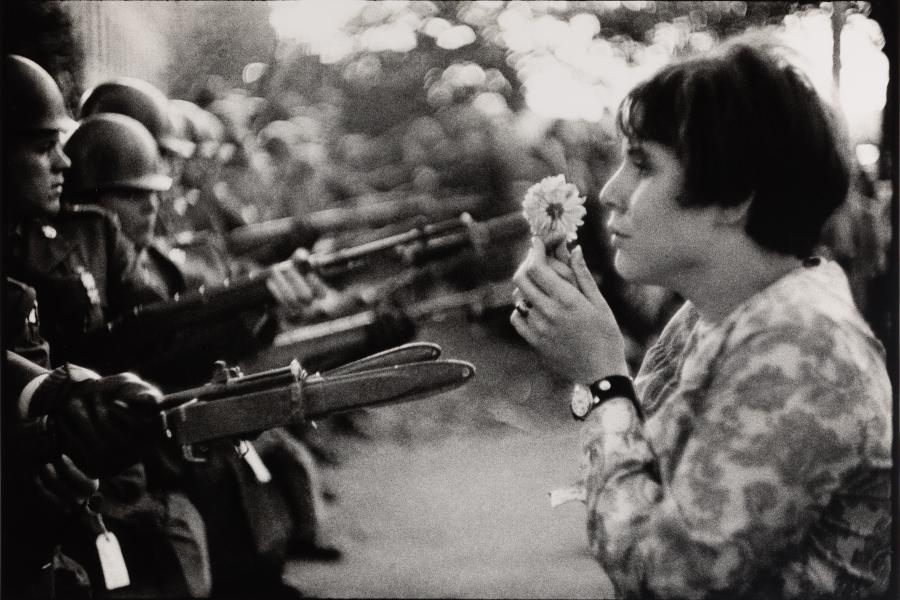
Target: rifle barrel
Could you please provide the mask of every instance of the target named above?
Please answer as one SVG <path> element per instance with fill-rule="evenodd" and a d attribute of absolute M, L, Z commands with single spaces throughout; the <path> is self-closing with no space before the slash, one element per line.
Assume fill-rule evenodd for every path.
<path fill-rule="evenodd" d="M 350 248 L 340 249 L 324 255 L 310 255 L 308 261 L 310 267 L 314 270 L 318 270 L 343 264 L 366 258 L 375 254 L 457 230 L 464 229 L 465 221 L 460 217 L 430 224 L 423 220 L 422 224 L 408 231 L 358 245 Z"/>
<path fill-rule="evenodd" d="M 480 222 L 469 222 L 467 226 L 459 230 L 448 230 L 445 235 L 428 238 L 422 243 L 416 246 L 411 246 L 406 256 L 406 260 L 412 264 L 419 264 L 445 256 L 468 246 L 472 246 L 478 251 L 489 245 L 502 241 L 522 237 L 528 233 L 529 229 L 528 225 L 521 213 L 513 212 Z"/>
<path fill-rule="evenodd" d="M 174 299 L 135 307 L 128 313 L 109 323 L 98 332 L 90 333 L 87 339 L 98 344 L 105 343 L 110 335 L 118 335 L 119 344 L 131 349 L 148 335 L 155 339 L 162 335 L 200 324 L 220 320 L 245 310 L 273 304 L 275 300 L 265 283 L 273 266 L 245 280 L 231 284 L 189 292 Z M 480 247 L 495 242 L 522 235 L 529 229 L 521 213 L 512 213 L 477 223 L 465 213 L 459 217 L 429 224 L 425 223 L 408 231 L 330 253 L 310 255 L 296 263 L 298 268 L 311 270 L 327 277 L 334 268 L 338 273 L 340 268 L 382 252 L 405 249 L 409 262 L 416 264 L 445 256 L 468 246 Z"/>
<path fill-rule="evenodd" d="M 292 235 L 295 231 L 307 229 L 323 235 L 363 228 L 376 228 L 414 217 L 431 218 L 476 211 L 484 205 L 484 197 L 475 195 L 465 195 L 436 198 L 430 195 L 412 195 L 398 198 L 392 194 L 389 199 L 383 199 L 379 196 L 362 198 L 355 206 L 323 209 L 301 217 L 287 217 L 241 226 L 229 232 L 227 242 L 229 250 L 236 254 L 247 254 L 263 244 L 270 244 Z"/>

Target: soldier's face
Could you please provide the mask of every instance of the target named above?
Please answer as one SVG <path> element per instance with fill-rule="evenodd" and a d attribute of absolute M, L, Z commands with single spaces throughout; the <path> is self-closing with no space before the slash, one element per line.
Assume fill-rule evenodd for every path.
<path fill-rule="evenodd" d="M 12 134 L 4 164 L 5 191 L 9 196 L 11 209 L 25 216 L 52 216 L 59 212 L 65 170 L 72 164 L 62 149 L 60 131 L 35 131 Z"/>
<path fill-rule="evenodd" d="M 159 201 L 157 192 L 144 190 L 127 189 L 105 191 L 100 198 L 100 203 L 103 207 L 117 215 L 124 234 L 138 247 L 143 247 L 151 243 L 158 215 Z"/>

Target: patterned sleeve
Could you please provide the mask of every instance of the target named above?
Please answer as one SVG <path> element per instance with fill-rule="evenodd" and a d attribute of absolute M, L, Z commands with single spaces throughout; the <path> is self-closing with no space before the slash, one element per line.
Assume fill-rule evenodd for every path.
<path fill-rule="evenodd" d="M 834 328 L 812 327 L 789 323 L 750 335 L 724 349 L 703 395 L 678 391 L 665 404 L 676 407 L 661 424 L 667 440 L 676 440 L 654 453 L 633 411 L 624 400 L 615 400 L 590 414 L 584 432 L 590 467 L 587 483 L 588 533 L 593 554 L 606 570 L 620 595 L 643 597 L 730 597 L 776 583 L 778 567 L 819 516 L 845 474 L 858 462 L 860 421 L 853 412 L 865 394 L 864 383 L 850 361 L 840 357 L 841 344 Z"/>

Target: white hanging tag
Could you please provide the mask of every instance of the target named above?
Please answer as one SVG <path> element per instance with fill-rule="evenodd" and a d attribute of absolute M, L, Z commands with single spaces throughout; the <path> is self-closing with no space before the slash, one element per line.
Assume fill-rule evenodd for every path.
<path fill-rule="evenodd" d="M 271 481 L 272 477 L 271 473 L 253 446 L 245 440 L 241 440 L 238 446 L 238 451 L 246 462 L 253 472 L 257 480 L 261 483 L 267 483 Z"/>
<path fill-rule="evenodd" d="M 96 546 L 107 590 L 113 590 L 130 585 L 130 579 L 122 552 L 118 541 L 114 533 L 106 531 L 96 537 Z"/>

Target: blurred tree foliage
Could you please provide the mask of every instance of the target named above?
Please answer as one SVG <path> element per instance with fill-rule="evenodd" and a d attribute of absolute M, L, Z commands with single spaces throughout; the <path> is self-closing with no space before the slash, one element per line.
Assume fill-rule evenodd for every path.
<path fill-rule="evenodd" d="M 473 64 L 503 82 L 492 90 L 501 93 L 510 110 L 517 111 L 524 106 L 523 84 L 516 63 L 521 53 L 507 45 L 497 23 L 502 13 L 517 9 L 531 20 L 550 19 L 565 23 L 581 15 L 594 15 L 599 23 L 599 37 L 610 41 L 627 54 L 627 60 L 639 60 L 628 51 L 635 46 L 652 43 L 652 35 L 661 23 L 673 23 L 690 32 L 708 32 L 716 37 L 723 37 L 753 26 L 779 22 L 788 12 L 808 3 L 751 2 L 478 2 L 455 1 L 393 3 L 390 9 L 377 2 L 365 7 L 346 26 L 347 33 L 360 40 L 377 30 L 414 18 L 422 23 L 441 22 L 444 29 L 467 27 L 475 34 L 471 42 L 455 47 L 440 47 L 438 37 L 426 34 L 427 26 L 415 29 L 416 46 L 408 51 L 366 49 L 362 44 L 356 51 L 333 65 L 318 65 L 301 47 L 278 65 L 271 97 L 277 100 L 309 95 L 310 91 L 324 85 L 340 89 L 344 103 L 342 114 L 346 130 L 377 134 L 415 116 L 433 111 L 436 105 L 469 100 L 484 84 L 456 85 L 445 98 L 429 98 L 429 90 L 450 66 Z M 677 51 L 685 50 L 690 41 L 685 37 Z M 285 106 L 283 114 L 290 114 L 290 108 Z"/>
<path fill-rule="evenodd" d="M 170 84 L 171 96 L 179 98 L 195 98 L 200 94 L 243 86 L 242 71 L 247 64 L 258 62 L 266 63 L 271 60 L 277 43 L 276 35 L 269 21 L 269 6 L 263 2 L 205 2 L 176 2 L 166 3 L 175 14 L 170 61 Z M 204 90 L 211 86 L 218 90 Z"/>

